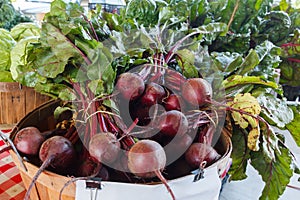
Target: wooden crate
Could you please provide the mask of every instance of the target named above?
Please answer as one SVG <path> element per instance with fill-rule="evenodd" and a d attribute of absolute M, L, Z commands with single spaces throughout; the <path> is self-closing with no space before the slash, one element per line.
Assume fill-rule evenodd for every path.
<path fill-rule="evenodd" d="M 18 83 L 14 82 L 0 82 L 0 126 L 2 129 L 6 129 L 10 128 L 20 120 L 27 114 L 34 109 L 40 105 L 50 100 L 51 99 L 49 96 L 43 95 L 35 91 L 33 88 L 23 87 Z"/>

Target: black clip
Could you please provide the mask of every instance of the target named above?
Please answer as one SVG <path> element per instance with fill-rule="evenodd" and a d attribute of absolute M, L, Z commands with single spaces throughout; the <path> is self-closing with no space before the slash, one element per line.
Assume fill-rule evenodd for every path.
<path fill-rule="evenodd" d="M 200 165 L 198 169 L 193 172 L 195 175 L 193 182 L 196 182 L 204 178 L 204 168 L 207 162 L 205 161 L 203 161 Z"/>
<path fill-rule="evenodd" d="M 196 170 L 196 174 L 194 178 L 193 182 L 196 182 L 204 178 L 204 170 L 200 168 L 201 169 Z"/>
<path fill-rule="evenodd" d="M 92 178 L 88 180 L 86 180 L 86 189 L 102 189 L 101 186 L 101 181 L 102 179 L 97 177 L 93 177 L 95 178 Z"/>

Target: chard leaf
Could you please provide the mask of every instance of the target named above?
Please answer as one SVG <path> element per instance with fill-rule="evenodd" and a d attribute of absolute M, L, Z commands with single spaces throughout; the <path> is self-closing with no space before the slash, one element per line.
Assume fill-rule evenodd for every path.
<path fill-rule="evenodd" d="M 281 128 L 285 127 L 285 125 L 289 123 L 293 120 L 294 116 L 293 111 L 290 109 L 285 101 L 274 97 L 274 95 L 266 94 L 257 97 L 257 99 L 262 107 L 262 116 L 263 114 L 265 120 L 267 120 L 270 124 L 275 125 Z"/>
<path fill-rule="evenodd" d="M 113 58 L 112 54 L 107 50 L 109 49 L 102 47 L 104 46 L 100 43 L 99 42 L 99 46 L 95 49 L 93 57 L 92 64 L 88 66 L 87 70 L 87 74 L 88 78 L 92 81 L 89 85 L 91 90 L 93 91 L 96 96 L 106 94 L 108 94 L 112 92 L 114 87 L 114 82 L 116 75 L 116 74 L 111 65 Z"/>
<path fill-rule="evenodd" d="M 243 62 L 240 66 L 236 74 L 240 75 L 244 75 L 248 73 L 253 69 L 259 64 L 259 57 L 255 50 L 253 50 L 251 49 L 250 51 Z"/>
<path fill-rule="evenodd" d="M 225 89 L 225 90 L 229 90 L 229 89 L 244 85 L 249 85 L 247 84 L 253 85 L 251 84 L 256 84 L 268 87 L 275 89 L 278 89 L 278 85 L 274 82 L 268 81 L 266 81 L 259 77 L 255 76 L 248 76 L 232 75 L 223 81 L 223 85 Z"/>
<path fill-rule="evenodd" d="M 57 108 L 55 109 L 53 114 L 55 119 L 59 119 L 60 115 L 67 111 L 71 111 L 72 113 L 76 111 L 70 107 L 66 106 L 61 107 L 63 106 L 57 106 L 59 107 L 55 107 Z"/>
<path fill-rule="evenodd" d="M 255 152 L 251 152 L 251 165 L 258 171 L 262 178 L 265 183 L 265 186 L 260 197 L 261 200 L 266 199 L 279 199 L 280 195 L 282 195 L 293 174 L 293 170 L 291 168 L 292 158 L 288 149 L 282 147 L 278 148 L 274 148 L 272 144 L 268 142 L 268 146 L 261 146 L 259 151 Z M 263 152 L 269 152 L 273 155 L 271 159 L 268 156 L 262 157 L 262 154 L 266 154 Z M 266 142 L 272 140 L 272 138 L 268 138 Z M 276 144 L 277 144 L 277 141 L 272 141 Z"/>
<path fill-rule="evenodd" d="M 247 178 L 246 171 L 246 169 L 250 155 L 249 154 L 249 150 L 247 147 L 247 140 L 245 134 L 245 130 L 237 128 L 237 126 L 233 126 L 232 135 L 231 139 L 233 147 L 231 155 L 232 161 L 232 165 L 229 171 L 231 181 L 232 180 L 241 180 Z"/>
<path fill-rule="evenodd" d="M 300 120 L 300 107 L 299 105 L 297 106 L 292 106 L 291 109 L 292 109 L 294 114 L 294 118 L 293 121 L 292 121 L 286 125 L 286 127 L 290 132 L 294 139 L 297 145 L 300 147 L 300 122 L 299 124 Z"/>
<path fill-rule="evenodd" d="M 181 68 L 181 72 L 182 71 L 184 76 L 188 78 L 197 77 L 198 77 L 198 71 L 196 67 L 195 66 L 195 56 L 192 52 L 187 49 L 182 49 L 184 50 L 179 50 L 175 53 L 179 56 L 178 63 Z"/>
<path fill-rule="evenodd" d="M 74 100 L 75 98 L 75 96 L 73 90 L 72 90 L 65 85 L 63 84 L 57 83 L 53 83 L 50 82 L 46 83 L 40 83 L 36 84 L 34 89 L 38 92 L 43 93 L 41 94 L 46 94 L 54 98 L 56 98 L 60 96 L 62 97 L 62 100 Z"/>
<path fill-rule="evenodd" d="M 12 48 L 13 48 L 16 43 L 16 42 L 11 35 L 10 32 L 2 28 L 0 28 L 0 70 L 3 71 L 9 71 L 10 69 L 11 60 L 10 59 L 10 52 Z"/>
<path fill-rule="evenodd" d="M 10 32 L 15 41 L 19 41 L 27 37 L 35 36 L 39 36 L 40 34 L 40 28 L 36 23 L 32 23 L 26 22 L 28 23 L 22 23 L 18 24 L 12 28 Z"/>
<path fill-rule="evenodd" d="M 44 23 L 42 29 L 43 27 L 43 33 L 44 33 L 43 37 L 45 37 L 47 44 L 51 47 L 51 51 L 54 53 L 57 58 L 58 62 L 62 63 L 67 64 L 69 59 L 73 57 L 80 57 L 83 53 L 73 44 L 71 40 L 66 37 L 60 30 L 53 25 L 49 23 Z M 65 68 L 59 68 L 56 70 L 57 74 L 61 73 L 64 69 Z"/>
<path fill-rule="evenodd" d="M 0 82 L 14 82 L 14 80 L 13 80 L 10 72 L 8 71 L 0 71 Z"/>
<path fill-rule="evenodd" d="M 45 55 L 43 56 L 37 56 L 34 63 L 34 68 L 35 66 L 36 70 L 41 76 L 49 78 L 54 78 L 58 76 L 58 74 L 62 73 L 64 71 L 66 63 L 65 62 L 65 61 L 58 59 L 56 55 L 50 48 L 38 48 L 33 51 L 39 55 Z"/>
<path fill-rule="evenodd" d="M 34 43 L 38 42 L 38 38 L 33 36 L 34 37 L 28 37 L 18 42 L 11 51 L 11 67 L 10 69 L 13 79 L 26 86 L 33 87 L 38 83 L 44 83 L 46 82 L 46 78 L 40 75 L 33 67 L 32 61 L 28 60 L 28 59 L 32 54 L 31 55 L 33 48 L 34 50 Z"/>
<path fill-rule="evenodd" d="M 157 24 L 159 15 L 159 5 L 163 5 L 166 6 L 166 2 L 158 0 L 133 0 L 129 1 L 126 7 L 125 16 L 125 18 L 131 19 L 135 19 L 139 24 L 143 24 L 146 27 L 152 26 Z"/>
<path fill-rule="evenodd" d="M 212 58 L 217 66 L 218 66 L 218 69 L 222 71 L 225 76 L 227 76 L 232 73 L 236 71 L 242 63 L 243 62 L 243 58 L 241 54 L 237 53 L 223 52 L 212 52 L 211 54 Z"/>
<path fill-rule="evenodd" d="M 253 118 L 252 116 L 235 111 L 232 111 L 231 114 L 233 119 L 237 125 L 244 129 L 248 127 L 249 125 L 253 128 L 257 128 L 257 120 L 254 117 L 256 117 L 256 116 L 260 114 L 261 110 L 261 108 L 256 98 L 254 97 L 249 93 L 244 93 L 246 94 L 239 94 L 235 96 L 232 102 L 228 102 L 228 106 L 236 110 L 250 114 L 254 116 Z"/>
<path fill-rule="evenodd" d="M 258 40 L 268 40 L 274 43 L 278 43 L 288 36 L 290 29 L 291 24 L 291 20 L 289 16 L 286 12 L 282 11 L 271 11 L 267 13 L 266 13 L 258 28 L 260 30 L 261 30 L 257 35 Z"/>

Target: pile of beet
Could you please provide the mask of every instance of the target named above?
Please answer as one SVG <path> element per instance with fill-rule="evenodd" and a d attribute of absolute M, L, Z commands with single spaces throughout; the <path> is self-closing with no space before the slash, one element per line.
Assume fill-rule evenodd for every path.
<path fill-rule="evenodd" d="M 13 142 L 20 154 L 36 165 L 40 167 L 29 188 L 25 198 L 29 198 L 32 187 L 42 171 L 46 169 L 62 175 L 77 177 L 99 177 L 103 180 L 110 181 L 120 181 L 130 183 L 138 183 L 163 182 L 173 199 L 176 198 L 172 190 L 168 185 L 168 180 L 186 175 L 197 169 L 202 169 L 209 166 L 218 160 L 222 156 L 211 146 L 216 124 L 217 112 L 213 111 L 210 105 L 212 98 L 212 88 L 209 82 L 201 78 L 194 78 L 186 79 L 181 74 L 171 70 L 165 71 L 156 77 L 150 75 L 151 70 L 145 66 L 140 72 L 128 72 L 120 74 L 116 81 L 114 93 L 111 97 L 118 109 L 118 113 L 105 107 L 105 112 L 96 112 L 100 109 L 94 109 L 95 115 L 90 120 L 99 124 L 93 125 L 81 122 L 73 117 L 81 114 L 66 109 L 59 117 L 55 129 L 41 132 L 36 127 L 27 127 L 18 131 L 14 137 Z M 96 101 L 92 103 L 96 108 L 103 107 L 101 101 Z"/>

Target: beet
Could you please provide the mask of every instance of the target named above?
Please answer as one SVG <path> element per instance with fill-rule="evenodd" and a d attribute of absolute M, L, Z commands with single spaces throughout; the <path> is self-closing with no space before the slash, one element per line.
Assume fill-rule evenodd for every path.
<path fill-rule="evenodd" d="M 32 179 L 32 181 L 29 186 L 25 195 L 24 200 L 28 200 L 32 189 L 39 176 L 44 170 L 46 168 L 50 166 L 57 171 L 62 172 L 66 172 L 71 165 L 71 164 L 75 163 L 76 157 L 76 153 L 74 148 L 71 142 L 67 139 L 61 136 L 53 136 L 43 142 L 40 148 L 39 155 L 40 158 L 43 163 L 42 164 Z"/>
<path fill-rule="evenodd" d="M 170 110 L 172 111 L 168 111 L 162 114 L 159 119 L 159 128 L 161 133 L 166 136 L 173 137 L 176 135 L 181 136 L 187 132 L 188 128 L 188 121 L 186 117 L 182 112 L 175 110 Z"/>
<path fill-rule="evenodd" d="M 128 153 L 128 167 L 130 171 L 138 176 L 145 178 L 151 178 L 156 176 L 155 171 L 159 171 L 163 170 L 166 164 L 166 155 L 164 150 L 160 144 L 152 140 L 150 140 L 144 139 L 146 140 L 141 140 L 134 144 L 131 148 Z"/>
<path fill-rule="evenodd" d="M 167 163 L 170 163 L 176 160 L 181 156 L 184 155 L 184 154 L 193 142 L 193 138 L 189 135 L 187 134 L 182 135 L 184 136 L 174 138 L 174 139 L 170 141 L 170 143 L 165 146 L 165 150 L 167 157 Z"/>
<path fill-rule="evenodd" d="M 146 84 L 145 90 L 140 100 L 141 104 L 148 106 L 155 105 L 153 104 L 161 103 L 162 99 L 166 94 L 164 88 L 158 84 L 153 82 Z"/>
<path fill-rule="evenodd" d="M 43 137 L 40 131 L 35 127 L 25 127 L 17 132 L 13 140 L 13 142 L 16 147 L 18 151 L 26 155 L 30 155 L 32 156 L 37 155 L 42 144 L 45 140 L 45 137 Z"/>
<path fill-rule="evenodd" d="M 76 155 L 75 150 L 72 144 L 69 140 L 62 136 L 54 136 L 44 141 L 44 142 L 41 146 L 39 153 L 39 157 L 43 163 L 47 161 L 47 159 L 51 159 L 51 161 L 50 166 L 59 171 L 63 171 L 69 167 L 69 166 L 75 162 Z"/>
<path fill-rule="evenodd" d="M 181 111 L 182 103 L 184 102 L 182 102 L 180 97 L 179 96 L 174 94 L 170 94 L 169 96 L 163 99 L 163 104 L 166 110 L 168 111 L 172 110 L 176 110 Z"/>
<path fill-rule="evenodd" d="M 100 132 L 102 133 L 95 134 L 91 139 L 89 143 L 89 152 L 91 156 L 95 158 L 98 162 L 102 162 L 104 164 L 109 165 L 113 163 L 119 157 L 120 153 L 120 143 L 117 139 L 115 135 L 109 132 Z"/>
<path fill-rule="evenodd" d="M 212 97 L 212 88 L 210 84 L 205 79 L 199 78 L 190 78 L 183 84 L 181 90 L 183 98 L 189 103 L 194 106 L 202 106 L 206 104 L 208 100 L 209 101 L 210 101 Z"/>
<path fill-rule="evenodd" d="M 151 178 L 157 176 L 162 182 L 165 186 L 172 197 L 173 200 L 175 199 L 175 196 L 168 184 L 166 179 L 162 176 L 161 171 L 165 168 L 166 162 L 166 155 L 164 150 L 162 146 L 158 143 L 152 140 L 144 139 L 146 140 L 140 140 L 131 147 L 128 153 L 128 167 L 130 171 L 131 172 L 136 175 L 143 178 Z"/>
<path fill-rule="evenodd" d="M 76 176 L 81 177 L 91 176 L 99 174 L 102 166 L 102 164 L 98 162 L 93 158 L 91 157 L 89 157 L 81 163 L 79 165 L 77 170 L 76 171 Z"/>
<path fill-rule="evenodd" d="M 205 167 L 206 167 L 212 164 L 221 157 L 215 149 L 211 146 L 207 144 L 201 143 L 193 143 L 185 153 L 185 159 L 189 165 L 193 168 L 198 168 L 203 165 L 203 162 L 206 162 Z"/>
<path fill-rule="evenodd" d="M 145 87 L 145 85 L 142 78 L 138 75 L 133 73 L 128 72 L 120 74 L 117 80 L 116 87 L 117 91 L 121 93 L 124 98 L 128 100 L 134 100 L 138 98 L 144 91 Z"/>

